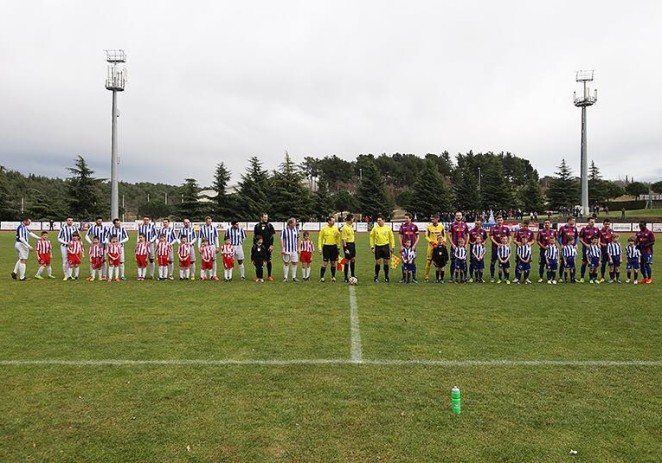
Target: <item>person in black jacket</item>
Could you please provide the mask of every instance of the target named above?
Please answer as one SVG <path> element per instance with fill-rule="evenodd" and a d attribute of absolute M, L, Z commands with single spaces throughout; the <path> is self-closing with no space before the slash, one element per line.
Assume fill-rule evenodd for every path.
<path fill-rule="evenodd" d="M 264 282 L 264 278 L 263 269 L 264 264 L 267 260 L 268 253 L 268 249 L 265 244 L 264 245 L 262 236 L 256 234 L 255 238 L 255 243 L 251 250 L 251 260 L 255 267 L 256 277 L 256 282 Z"/>
<path fill-rule="evenodd" d="M 272 267 L 271 256 L 273 248 L 274 235 L 276 234 L 273 224 L 269 223 L 267 212 L 263 212 L 260 216 L 260 222 L 255 225 L 254 232 L 254 243 L 257 243 L 257 237 L 260 236 L 263 240 L 263 244 L 266 248 L 267 252 L 265 262 L 266 260 L 268 281 L 273 281 L 272 274 Z"/>

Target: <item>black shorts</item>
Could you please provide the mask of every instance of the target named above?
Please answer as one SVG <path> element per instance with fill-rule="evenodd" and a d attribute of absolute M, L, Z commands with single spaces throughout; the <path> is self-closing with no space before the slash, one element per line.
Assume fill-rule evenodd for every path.
<path fill-rule="evenodd" d="M 390 251 L 389 245 L 383 245 L 381 246 L 375 246 L 374 252 L 376 261 L 378 259 L 390 259 L 391 256 Z"/>
<path fill-rule="evenodd" d="M 324 245 L 322 249 L 322 251 L 323 261 L 327 262 L 330 261 L 334 262 L 338 260 L 338 247 L 335 245 Z"/>
<path fill-rule="evenodd" d="M 344 258 L 349 260 L 356 257 L 356 254 L 355 243 L 347 243 L 347 244 L 344 250 Z"/>

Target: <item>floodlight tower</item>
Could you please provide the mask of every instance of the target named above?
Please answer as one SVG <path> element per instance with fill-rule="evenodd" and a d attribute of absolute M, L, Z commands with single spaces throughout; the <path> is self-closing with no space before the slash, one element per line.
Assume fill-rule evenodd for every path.
<path fill-rule="evenodd" d="M 587 82 L 593 81 L 594 75 L 594 70 L 581 70 L 576 72 L 576 82 L 583 82 L 583 95 L 578 97 L 576 92 L 574 92 L 574 105 L 582 109 L 581 118 L 581 205 L 583 217 L 587 217 L 590 214 L 588 192 L 588 169 L 587 150 L 586 127 L 586 110 L 588 106 L 591 106 L 597 102 L 597 89 L 592 97 Z"/>
<path fill-rule="evenodd" d="M 127 74 L 126 68 L 119 68 L 120 64 L 126 62 L 126 55 L 124 50 L 105 50 L 107 55 L 106 60 L 109 63 L 107 69 L 107 76 L 105 85 L 106 89 L 112 91 L 112 124 L 111 147 L 111 220 L 119 217 L 118 168 L 119 162 L 117 152 L 117 120 L 118 116 L 117 107 L 117 92 L 123 92 L 125 86 Z"/>

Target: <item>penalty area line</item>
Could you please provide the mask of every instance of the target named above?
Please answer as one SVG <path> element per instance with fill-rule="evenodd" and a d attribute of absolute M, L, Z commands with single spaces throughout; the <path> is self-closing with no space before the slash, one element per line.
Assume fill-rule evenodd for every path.
<path fill-rule="evenodd" d="M 350 365 L 354 364 L 384 366 L 426 366 L 457 367 L 662 367 L 662 360 L 511 360 L 504 359 L 484 360 L 426 360 L 366 359 L 355 360 L 351 359 L 229 359 L 165 359 L 141 360 L 119 359 L 73 360 L 52 359 L 32 360 L 0 360 L 0 366 L 140 366 L 273 366 L 320 365 Z"/>

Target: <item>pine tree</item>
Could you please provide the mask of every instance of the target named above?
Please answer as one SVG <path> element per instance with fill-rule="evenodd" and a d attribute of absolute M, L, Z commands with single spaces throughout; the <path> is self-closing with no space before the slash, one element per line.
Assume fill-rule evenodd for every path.
<path fill-rule="evenodd" d="M 245 174 L 242 174 L 237 197 L 237 208 L 238 219 L 249 220 L 257 220 L 260 214 L 269 210 L 270 204 L 269 200 L 271 191 L 270 179 L 267 171 L 263 169 L 262 164 L 258 158 L 254 156 L 249 159 L 249 165 Z"/>
<path fill-rule="evenodd" d="M 374 219 L 377 215 L 381 214 L 388 218 L 390 217 L 393 211 L 393 204 L 386 192 L 384 180 L 377 168 L 374 162 L 367 156 L 362 165 L 362 179 L 360 180 L 356 196 L 360 211 L 363 215 L 367 215 Z"/>
<path fill-rule="evenodd" d="M 304 185 L 304 176 L 292 161 L 288 153 L 286 151 L 285 158 L 278 171 L 274 171 L 271 181 L 271 192 L 270 199 L 271 207 L 269 211 L 270 215 L 276 220 L 280 220 L 284 221 L 291 217 L 299 218 L 303 218 L 307 210 L 308 202 L 308 191 Z"/>
<path fill-rule="evenodd" d="M 311 216 L 321 221 L 325 221 L 326 219 L 334 210 L 333 202 L 326 182 L 319 182 L 317 190 L 312 197 L 312 205 Z"/>
<path fill-rule="evenodd" d="M 485 210 L 493 209 L 494 210 L 507 209 L 513 206 L 513 195 L 510 185 L 505 178 L 503 172 L 502 164 L 498 158 L 494 157 L 486 165 L 482 176 L 481 187 L 482 205 Z"/>
<path fill-rule="evenodd" d="M 67 190 L 69 198 L 69 210 L 72 215 L 83 220 L 95 218 L 101 208 L 99 202 L 99 188 L 101 180 L 93 177 L 94 171 L 91 170 L 82 156 L 77 157 L 74 167 L 66 169 L 73 175 L 67 181 Z"/>
<path fill-rule="evenodd" d="M 452 208 L 451 203 L 450 192 L 438 170 L 437 164 L 432 159 L 428 159 L 425 163 L 423 170 L 419 172 L 413 186 L 413 197 L 411 202 L 408 206 L 409 211 L 420 218 L 428 218 L 433 214 L 448 211 Z"/>
<path fill-rule="evenodd" d="M 192 178 L 186 178 L 184 183 L 180 188 L 180 192 L 182 201 L 177 208 L 178 215 L 180 220 L 187 217 L 194 221 L 202 220 L 203 216 L 202 212 L 202 205 L 199 200 L 199 196 L 200 188 L 196 180 Z"/>
<path fill-rule="evenodd" d="M 234 209 L 233 198 L 227 194 L 227 190 L 228 184 L 231 178 L 231 172 L 227 168 L 223 161 L 216 166 L 212 188 L 215 191 L 216 195 L 213 199 L 213 214 L 216 220 L 232 220 L 234 213 Z"/>
<path fill-rule="evenodd" d="M 455 208 L 459 210 L 479 210 L 481 207 L 481 198 L 476 173 L 475 175 L 473 165 L 469 163 L 465 163 L 461 168 L 458 164 L 453 174 L 453 189 L 455 200 Z"/>
<path fill-rule="evenodd" d="M 572 209 L 578 202 L 579 198 L 579 186 L 570 169 L 567 165 L 565 159 L 562 159 L 561 165 L 558 166 L 558 170 L 550 183 L 549 189 L 547 193 L 550 208 L 557 210 L 560 208 L 565 207 Z"/>
<path fill-rule="evenodd" d="M 589 192 L 589 201 L 592 203 L 601 203 L 607 199 L 608 195 L 607 186 L 605 181 L 601 177 L 600 172 L 594 161 L 591 161 L 591 164 L 589 170 L 588 186 Z"/>
<path fill-rule="evenodd" d="M 5 177 L 4 167 L 0 167 L 0 220 L 11 220 L 18 219 L 19 214 L 17 210 L 11 205 L 8 183 Z"/>
<path fill-rule="evenodd" d="M 533 178 L 530 178 L 524 188 L 520 192 L 522 206 L 524 211 L 531 212 L 542 212 L 545 210 L 544 197 L 539 182 Z"/>

